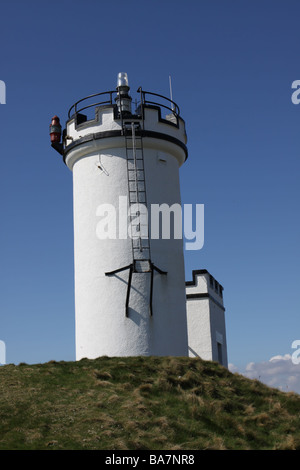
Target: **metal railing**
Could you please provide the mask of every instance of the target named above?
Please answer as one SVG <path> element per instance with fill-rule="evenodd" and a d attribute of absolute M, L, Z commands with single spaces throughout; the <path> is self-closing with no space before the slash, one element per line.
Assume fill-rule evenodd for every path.
<path fill-rule="evenodd" d="M 142 104 L 142 106 L 153 105 L 169 110 L 172 113 L 177 117 L 180 115 L 180 110 L 177 104 L 172 100 L 162 95 L 156 93 L 145 91 L 143 91 L 141 87 L 136 91 L 140 93 L 140 104 Z M 161 98 L 167 102 L 167 104 L 164 104 L 160 102 L 152 101 L 146 98 L 146 95 L 149 95 Z"/>
<path fill-rule="evenodd" d="M 118 92 L 115 90 L 111 91 L 108 91 L 90 95 L 77 101 L 76 103 L 72 105 L 68 112 L 68 114 L 69 120 L 73 114 L 77 114 L 82 112 L 82 111 L 92 107 L 108 105 L 113 105 L 113 94 L 115 94 Z M 109 99 L 102 101 L 96 102 L 78 109 L 78 104 L 97 96 L 101 96 L 102 95 L 109 95 Z"/>
<path fill-rule="evenodd" d="M 113 90 L 104 92 L 93 94 L 79 100 L 74 104 L 71 107 L 68 112 L 68 117 L 70 120 L 72 116 L 78 114 L 87 109 L 98 106 L 114 105 L 113 100 L 113 95 L 118 94 L 117 90 Z M 143 110 L 144 106 L 151 105 L 158 106 L 159 108 L 163 108 L 169 111 L 177 118 L 180 114 L 180 110 L 177 104 L 172 100 L 162 95 L 156 93 L 145 91 L 140 87 L 137 91 L 140 95 L 140 102 L 136 106 L 137 109 L 141 109 L 142 117 L 143 115 Z M 79 108 L 78 105 L 92 98 L 105 95 L 109 95 L 106 100 L 93 103 Z M 163 103 L 156 101 L 149 100 L 146 95 L 149 95 L 157 97 L 164 101 Z"/>

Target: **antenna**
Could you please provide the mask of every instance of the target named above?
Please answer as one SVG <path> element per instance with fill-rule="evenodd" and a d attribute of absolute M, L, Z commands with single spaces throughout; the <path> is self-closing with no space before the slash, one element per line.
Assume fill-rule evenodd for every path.
<path fill-rule="evenodd" d="M 172 88 L 171 74 L 170 76 L 169 74 L 169 82 L 170 94 L 170 98 L 172 102 L 172 109 L 174 112 L 175 107 L 173 103 Z"/>

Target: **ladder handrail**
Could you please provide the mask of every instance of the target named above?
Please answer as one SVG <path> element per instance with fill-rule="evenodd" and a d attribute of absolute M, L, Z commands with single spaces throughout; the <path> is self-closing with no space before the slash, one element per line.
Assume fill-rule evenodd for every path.
<path fill-rule="evenodd" d="M 138 188 L 137 169 L 137 165 L 136 148 L 136 144 L 135 125 L 133 121 L 132 121 L 131 125 L 132 139 L 132 149 L 134 165 L 135 181 L 136 198 L 138 205 L 139 203 L 139 192 Z M 142 251 L 141 239 L 139 237 L 140 251 Z"/>
<path fill-rule="evenodd" d="M 133 165 L 132 169 L 134 174 L 134 191 L 130 190 L 130 181 L 128 176 L 129 205 L 130 203 L 130 193 L 135 193 L 135 198 L 137 206 L 140 207 L 141 202 L 140 199 L 140 195 L 144 192 L 144 200 L 143 204 L 147 206 L 147 202 L 145 180 L 144 158 L 143 153 L 143 149 L 142 136 L 136 133 L 136 125 L 139 127 L 142 123 L 136 123 L 133 121 L 130 123 L 128 122 L 124 124 L 124 129 L 125 143 L 127 162 L 127 171 L 129 171 L 128 163 L 131 159 L 133 161 Z M 147 244 L 143 244 L 141 234 L 136 238 L 132 237 L 132 241 L 133 259 L 135 259 L 135 250 L 139 250 L 142 254 L 144 251 L 148 251 L 150 258 L 149 232 L 148 231 Z M 144 182 L 144 189 L 142 190 L 139 189 L 139 182 Z M 139 169 L 137 165 L 137 161 L 141 161 L 143 166 Z M 142 179 L 138 178 L 138 172 L 142 172 L 143 176 Z M 138 240 L 138 246 L 134 248 L 134 240 Z M 137 137 L 140 143 L 140 147 L 137 147 L 136 142 Z M 139 232 L 141 229 L 141 220 L 139 217 Z M 131 234 L 133 229 L 132 220 L 130 223 Z M 130 148 L 132 152 L 132 155 L 129 159 L 129 150 Z M 140 158 L 137 157 L 137 151 L 141 152 Z M 128 144 L 131 140 L 132 147 L 128 148 Z M 126 133 L 128 129 L 129 133 Z"/>

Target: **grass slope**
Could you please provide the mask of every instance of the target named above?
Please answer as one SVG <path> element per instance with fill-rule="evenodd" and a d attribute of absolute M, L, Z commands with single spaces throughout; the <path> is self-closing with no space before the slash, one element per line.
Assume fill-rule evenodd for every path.
<path fill-rule="evenodd" d="M 300 449 L 300 396 L 293 393 L 284 393 L 266 386 L 261 383 L 230 372 L 216 363 L 198 359 L 166 357 L 142 357 L 114 358 L 102 357 L 95 360 L 84 359 L 77 362 L 54 362 L 32 365 L 7 365 L 0 368 L 0 449 L 90 449 L 129 450 L 146 449 L 150 450 L 241 449 Z"/>

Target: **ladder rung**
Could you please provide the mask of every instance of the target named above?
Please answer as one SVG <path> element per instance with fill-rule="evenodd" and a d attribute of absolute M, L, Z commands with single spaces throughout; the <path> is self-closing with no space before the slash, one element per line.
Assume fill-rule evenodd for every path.
<path fill-rule="evenodd" d="M 134 261 L 139 259 L 142 260 L 146 258 L 149 258 L 150 260 L 150 250 L 148 249 L 146 250 L 138 250 L 134 251 L 134 255 L 135 257 Z"/>
<path fill-rule="evenodd" d="M 143 181 L 129 181 L 129 191 L 132 191 L 145 192 L 145 180 Z"/>
<path fill-rule="evenodd" d="M 127 162 L 128 162 L 127 167 L 130 170 L 144 170 L 144 163 L 142 159 L 136 161 L 132 159 L 128 159 Z"/>
<path fill-rule="evenodd" d="M 149 260 L 139 259 L 141 260 L 136 260 L 134 263 L 134 271 L 138 273 L 152 272 L 151 271 L 151 265 L 150 260 Z"/>
<path fill-rule="evenodd" d="M 134 148 L 138 150 L 141 150 L 142 148 L 142 142 L 140 141 L 135 141 L 135 145 L 133 145 L 133 141 L 130 137 L 130 139 L 127 138 L 127 148 L 130 149 Z"/>
<path fill-rule="evenodd" d="M 128 170 L 128 177 L 129 181 L 136 181 L 134 180 L 141 181 L 145 181 L 144 172 L 140 170 L 135 171 L 133 170 Z"/>
<path fill-rule="evenodd" d="M 129 192 L 129 202 L 132 203 L 146 203 L 146 196 L 144 192 L 136 194 L 136 192 Z"/>

